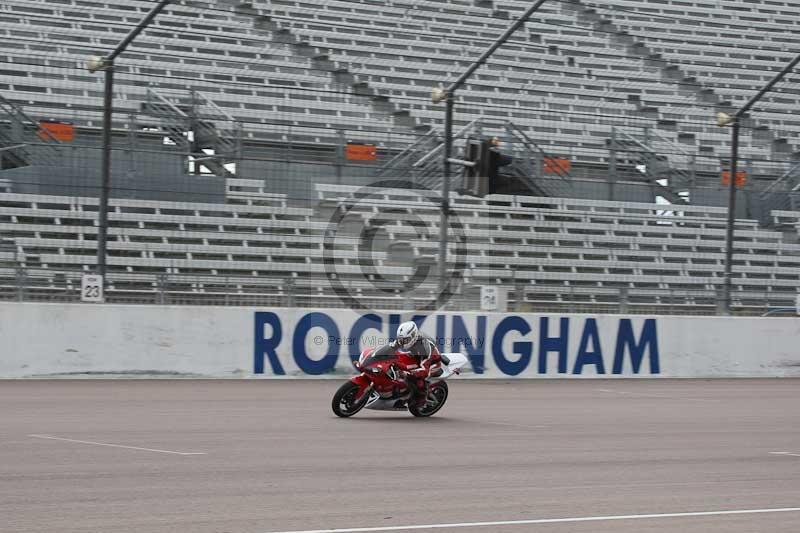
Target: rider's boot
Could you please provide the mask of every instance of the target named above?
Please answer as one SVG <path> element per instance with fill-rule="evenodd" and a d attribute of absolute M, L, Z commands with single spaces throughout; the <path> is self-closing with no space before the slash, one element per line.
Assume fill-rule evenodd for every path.
<path fill-rule="evenodd" d="M 411 379 L 409 382 L 412 392 L 409 402 L 419 408 L 424 406 L 427 401 L 427 382 L 423 379 Z"/>

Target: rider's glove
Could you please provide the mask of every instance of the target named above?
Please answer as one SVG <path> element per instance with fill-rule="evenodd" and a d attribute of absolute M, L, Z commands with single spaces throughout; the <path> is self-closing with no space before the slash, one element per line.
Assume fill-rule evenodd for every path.
<path fill-rule="evenodd" d="M 428 369 L 427 369 L 423 367 L 423 368 L 416 369 L 409 372 L 410 375 L 415 378 L 424 378 L 428 377 Z"/>

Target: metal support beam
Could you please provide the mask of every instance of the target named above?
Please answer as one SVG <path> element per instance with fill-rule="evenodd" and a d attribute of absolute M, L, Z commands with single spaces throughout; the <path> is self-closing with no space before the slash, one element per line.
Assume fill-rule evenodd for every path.
<path fill-rule="evenodd" d="M 346 163 L 346 146 L 347 142 L 345 132 L 342 130 L 337 130 L 337 145 L 335 151 L 335 172 L 337 180 L 336 184 L 340 184 L 343 176 L 343 168 Z"/>
<path fill-rule="evenodd" d="M 608 175 L 607 179 L 609 188 L 608 200 L 615 201 L 615 187 L 618 180 L 617 157 L 617 139 L 616 128 L 612 127 L 611 139 L 609 145 L 609 154 Z"/>
<path fill-rule="evenodd" d="M 111 135 L 113 95 L 113 64 L 105 71 L 104 90 L 104 109 L 102 141 L 102 153 L 101 184 L 98 215 L 98 241 L 97 264 L 97 273 L 105 279 L 107 267 L 107 254 L 108 208 L 110 192 L 111 156 Z"/>
<path fill-rule="evenodd" d="M 455 93 L 513 34 L 548 0 L 538 0 L 530 7 L 493 43 L 486 50 L 462 75 L 446 89 L 434 89 L 433 96 L 434 104 L 444 101 L 446 105 L 445 116 L 442 194 L 442 199 L 440 228 L 439 273 L 439 288 L 440 302 L 447 285 L 447 257 L 450 185 L 450 160 L 452 156 L 453 138 L 452 133 Z"/>
<path fill-rule="evenodd" d="M 92 57 L 87 64 L 89 71 L 103 70 L 105 74 L 104 85 L 104 104 L 102 148 L 101 185 L 98 213 L 98 234 L 97 273 L 104 278 L 102 283 L 106 284 L 107 256 L 108 211 L 111 183 L 111 133 L 113 113 L 113 99 L 114 61 L 130 44 L 172 0 L 160 0 L 117 46 L 110 54 L 103 58 Z"/>
<path fill-rule="evenodd" d="M 452 95 L 448 95 L 446 102 L 444 135 L 445 137 L 443 167 L 443 174 L 440 225 L 439 272 L 438 271 L 439 283 L 439 294 L 440 302 L 446 301 L 445 293 L 448 285 L 447 274 L 447 255 L 449 228 L 449 217 L 450 205 L 449 201 L 450 193 L 450 161 L 452 153 L 452 133 L 454 106 L 454 101 Z"/>
<path fill-rule="evenodd" d="M 743 106 L 735 115 L 737 119 L 742 117 L 746 113 L 768 92 L 790 72 L 800 63 L 800 54 L 788 64 L 764 87 Z"/>
<path fill-rule="evenodd" d="M 722 113 L 718 114 L 718 126 L 732 126 L 729 199 L 728 210 L 728 223 L 726 235 L 726 258 L 723 289 L 723 311 L 726 315 L 732 312 L 732 302 L 731 293 L 732 289 L 733 261 L 735 230 L 734 232 L 736 201 L 736 176 L 738 165 L 739 139 L 740 134 L 741 120 L 752 107 L 767 93 L 800 63 L 800 53 L 791 61 L 766 85 L 732 116 Z"/>
<path fill-rule="evenodd" d="M 172 0 L 160 0 L 146 15 L 129 33 L 105 59 L 111 62 L 127 48 L 130 44 L 152 21 Z"/>
<path fill-rule="evenodd" d="M 451 84 L 447 91 L 448 94 L 452 94 L 462 86 L 474 73 L 479 68 L 529 19 L 531 15 L 537 11 L 547 0 L 537 0 L 528 10 L 497 39 L 456 81 Z"/>
<path fill-rule="evenodd" d="M 725 269 L 724 274 L 723 299 L 723 313 L 730 315 L 732 306 L 731 295 L 732 287 L 733 247 L 736 204 L 736 177 L 738 169 L 738 156 L 740 129 L 740 123 L 737 121 L 733 123 L 731 145 L 730 184 L 729 188 L 728 215 L 726 237 Z"/>

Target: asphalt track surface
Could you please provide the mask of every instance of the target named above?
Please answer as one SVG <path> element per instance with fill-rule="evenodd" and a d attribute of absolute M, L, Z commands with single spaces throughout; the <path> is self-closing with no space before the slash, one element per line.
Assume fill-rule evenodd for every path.
<path fill-rule="evenodd" d="M 673 381 L 452 381 L 449 403 L 436 417 L 422 421 L 403 413 L 362 412 L 353 419 L 337 419 L 330 410 L 330 399 L 341 381 L 99 381 L 0 381 L 0 532 L 117 532 L 258 533 L 324 530 L 420 531 L 494 533 L 799 532 L 800 524 L 800 380 Z M 756 513 L 715 514 L 720 512 L 752 510 Z"/>

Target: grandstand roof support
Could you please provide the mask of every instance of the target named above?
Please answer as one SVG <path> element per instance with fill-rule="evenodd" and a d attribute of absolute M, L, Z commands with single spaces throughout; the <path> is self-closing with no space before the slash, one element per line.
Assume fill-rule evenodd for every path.
<path fill-rule="evenodd" d="M 98 213 L 98 232 L 97 273 L 103 277 L 103 284 L 106 279 L 107 259 L 108 207 L 110 194 L 111 154 L 111 134 L 113 107 L 113 95 L 114 61 L 152 21 L 172 0 L 160 0 L 117 46 L 111 53 L 102 58 L 94 56 L 87 61 L 87 68 L 91 73 L 101 69 L 105 72 L 104 87 L 104 105 L 102 147 L 101 186 Z"/>
<path fill-rule="evenodd" d="M 435 88 L 432 93 L 432 99 L 434 103 L 446 102 L 445 114 L 443 163 L 442 199 L 440 229 L 439 272 L 439 298 L 444 298 L 447 291 L 448 282 L 447 277 L 447 256 L 450 180 L 450 160 L 452 153 L 453 137 L 452 133 L 455 93 L 508 39 L 548 0 L 537 0 L 493 43 L 486 50 L 462 75 L 446 89 Z"/>
<path fill-rule="evenodd" d="M 732 299 L 731 295 L 732 287 L 735 219 L 736 203 L 736 196 L 739 148 L 740 121 L 758 101 L 800 63 L 800 53 L 786 65 L 784 69 L 780 72 L 732 116 L 722 112 L 717 115 L 717 119 L 719 127 L 732 126 L 728 215 L 726 237 L 726 247 L 723 292 L 723 313 L 730 315 L 732 307 Z"/>
<path fill-rule="evenodd" d="M 444 134 L 445 140 L 443 154 L 444 159 L 443 164 L 442 199 L 440 222 L 439 270 L 438 274 L 439 278 L 439 305 L 445 303 L 447 298 L 446 294 L 448 285 L 447 274 L 447 249 L 449 225 L 450 195 L 450 160 L 452 152 L 452 134 L 454 106 L 454 100 L 451 94 L 447 94 L 446 99 Z"/>

